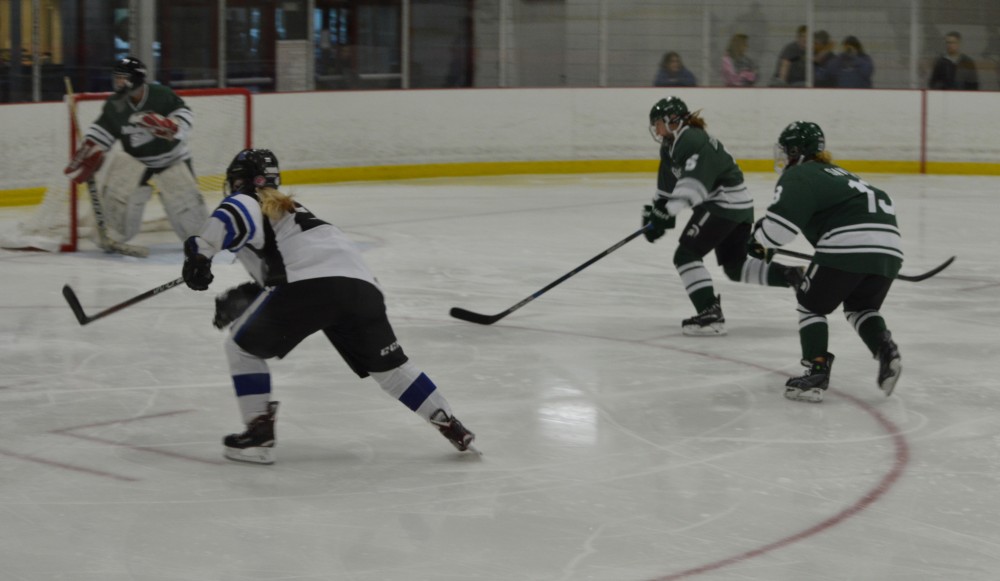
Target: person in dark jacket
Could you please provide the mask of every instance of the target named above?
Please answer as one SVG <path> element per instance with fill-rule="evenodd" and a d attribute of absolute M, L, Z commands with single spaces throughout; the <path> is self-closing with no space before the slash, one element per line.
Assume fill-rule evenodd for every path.
<path fill-rule="evenodd" d="M 674 51 L 669 51 L 662 57 L 659 70 L 654 80 L 654 86 L 660 87 L 673 86 L 690 86 L 692 87 L 697 85 L 696 79 L 692 72 L 684 67 L 682 60 L 679 54 Z"/>
<path fill-rule="evenodd" d="M 978 76 L 975 63 L 969 56 L 961 52 L 961 34 L 955 31 L 945 34 L 946 51 L 935 61 L 928 88 L 942 90 L 979 90 Z"/>
<path fill-rule="evenodd" d="M 842 43 L 842 52 L 835 57 L 828 65 L 828 69 L 836 87 L 843 88 L 871 88 L 874 65 L 870 56 L 865 52 L 861 43 L 855 36 L 847 36 Z"/>

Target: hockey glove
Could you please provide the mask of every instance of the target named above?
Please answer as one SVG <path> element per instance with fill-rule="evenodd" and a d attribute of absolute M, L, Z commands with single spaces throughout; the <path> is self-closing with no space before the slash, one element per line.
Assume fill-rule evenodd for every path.
<path fill-rule="evenodd" d="M 153 112 L 146 112 L 140 117 L 138 124 L 150 130 L 156 137 L 169 140 L 174 140 L 179 129 L 178 124 L 172 119 Z"/>
<path fill-rule="evenodd" d="M 648 242 L 654 242 L 665 234 L 666 230 L 674 228 L 676 224 L 676 218 L 670 215 L 666 210 L 666 200 L 661 198 L 655 201 L 653 205 L 645 205 L 642 214 L 642 226 L 650 225 L 643 233 Z"/>
<path fill-rule="evenodd" d="M 195 237 L 190 237 L 185 242 L 184 247 L 185 259 L 182 269 L 182 276 L 187 286 L 193 290 L 203 291 L 207 290 L 214 278 L 211 272 L 211 259 L 197 252 L 197 245 L 195 241 Z"/>
<path fill-rule="evenodd" d="M 64 174 L 75 183 L 85 183 L 97 172 L 103 163 L 104 151 L 92 139 L 85 139 L 80 145 L 73 158 L 64 170 Z"/>
<path fill-rule="evenodd" d="M 216 307 L 213 324 L 217 329 L 222 329 L 241 316 L 249 306 L 263 290 L 261 286 L 255 282 L 247 282 L 227 290 L 215 298 Z"/>
<path fill-rule="evenodd" d="M 775 248 L 767 248 L 758 242 L 755 235 L 761 226 L 761 222 L 759 220 L 755 225 L 747 244 L 747 250 L 748 256 L 764 261 L 766 263 L 770 263 L 774 256 L 775 252 Z"/>

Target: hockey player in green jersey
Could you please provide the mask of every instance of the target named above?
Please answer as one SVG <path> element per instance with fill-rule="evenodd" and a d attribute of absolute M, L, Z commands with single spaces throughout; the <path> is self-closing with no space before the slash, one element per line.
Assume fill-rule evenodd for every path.
<path fill-rule="evenodd" d="M 702 259 L 713 250 L 726 275 L 733 281 L 779 287 L 795 286 L 802 277 L 803 269 L 765 261 L 747 256 L 746 248 L 754 218 L 753 200 L 745 185 L 742 171 L 721 143 L 705 131 L 706 123 L 696 112 L 692 113 L 681 99 L 672 96 L 657 102 L 649 113 L 650 130 L 655 140 L 661 143 L 657 191 L 651 204 L 644 207 L 643 224 L 652 224 L 645 232 L 646 240 L 653 242 L 664 235 L 666 230 L 674 227 L 677 214 L 686 208 L 693 207 L 693 213 L 680 237 L 673 261 L 697 314 L 682 321 L 682 332 L 687 335 L 722 335 L 726 333 L 720 298 L 715 293 L 712 278 Z"/>
<path fill-rule="evenodd" d="M 188 140 L 193 124 L 193 114 L 182 99 L 166 86 L 146 82 L 147 70 L 144 64 L 136 58 L 126 57 L 117 62 L 112 69 L 112 83 L 114 92 L 105 102 L 100 116 L 85 132 L 76 154 L 63 172 L 76 183 L 84 183 L 91 179 L 101 166 L 106 152 L 119 140 L 125 153 L 141 163 L 145 168 L 139 176 L 107 175 L 102 200 L 111 236 L 120 242 L 128 241 L 139 231 L 145 206 L 152 194 L 151 179 L 157 184 L 164 209 L 173 229 L 182 241 L 198 233 L 208 217 L 208 211 L 191 166 L 191 153 Z"/>
<path fill-rule="evenodd" d="M 766 215 L 756 223 L 749 249 L 750 256 L 769 260 L 774 248 L 791 242 L 801 233 L 815 248 L 814 257 L 797 292 L 802 363 L 808 368 L 804 375 L 787 380 L 785 398 L 820 403 L 828 386 L 834 355 L 828 352 L 828 329 L 826 317 L 843 303 L 844 313 L 879 364 L 877 383 L 886 396 L 890 396 L 901 372 L 899 351 L 879 310 L 902 263 L 903 255 L 893 202 L 885 192 L 870 185 L 857 176 L 831 163 L 831 156 L 825 148 L 825 137 L 819 126 L 811 122 L 798 121 L 790 124 L 781 133 L 775 150 L 776 170 L 783 171 Z"/>

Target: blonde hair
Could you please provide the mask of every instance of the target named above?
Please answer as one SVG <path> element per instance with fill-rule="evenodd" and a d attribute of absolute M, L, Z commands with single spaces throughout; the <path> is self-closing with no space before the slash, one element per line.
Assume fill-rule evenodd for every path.
<path fill-rule="evenodd" d="M 817 161 L 828 164 L 832 163 L 833 156 L 827 149 L 822 151 L 818 152 L 814 158 Z"/>
<path fill-rule="evenodd" d="M 257 189 L 258 194 L 262 211 L 266 217 L 275 222 L 281 219 L 287 214 L 295 212 L 295 204 L 291 196 L 283 193 L 276 189 L 271 187 L 262 187 Z"/>

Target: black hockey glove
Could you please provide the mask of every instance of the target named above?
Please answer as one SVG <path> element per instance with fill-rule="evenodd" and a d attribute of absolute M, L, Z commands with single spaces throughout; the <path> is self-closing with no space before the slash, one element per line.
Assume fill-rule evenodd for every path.
<path fill-rule="evenodd" d="M 182 276 L 187 286 L 193 290 L 203 291 L 207 290 L 214 278 L 211 272 L 211 259 L 197 252 L 197 245 L 194 239 L 196 237 L 190 237 L 185 242 L 184 247 L 185 259 L 182 269 Z"/>
<path fill-rule="evenodd" d="M 758 221 L 755 225 L 747 244 L 747 252 L 749 256 L 763 261 L 766 263 L 770 263 L 775 254 L 775 248 L 766 248 L 757 241 L 755 237 L 756 232 L 761 228 L 761 221 Z"/>
<path fill-rule="evenodd" d="M 261 286 L 255 282 L 251 281 L 229 289 L 216 297 L 215 301 L 216 307 L 213 324 L 217 329 L 222 329 L 241 316 L 249 306 L 263 290 Z"/>
<path fill-rule="evenodd" d="M 670 216 L 666 209 L 666 199 L 661 198 L 655 201 L 653 205 L 645 205 L 642 214 L 642 226 L 650 225 L 643 233 L 648 242 L 654 242 L 665 234 L 666 230 L 674 228 L 676 224 L 676 217 Z"/>

